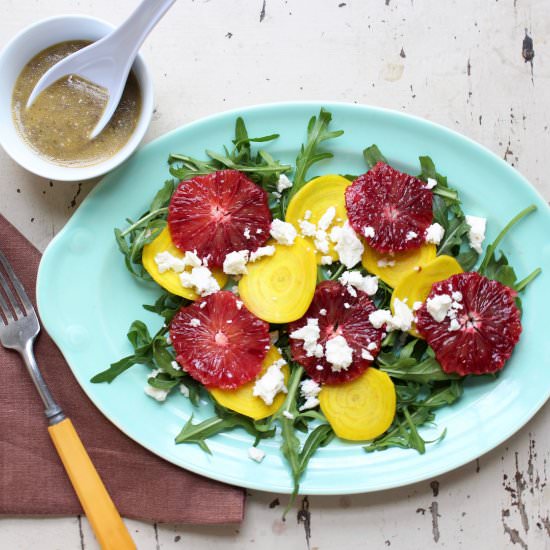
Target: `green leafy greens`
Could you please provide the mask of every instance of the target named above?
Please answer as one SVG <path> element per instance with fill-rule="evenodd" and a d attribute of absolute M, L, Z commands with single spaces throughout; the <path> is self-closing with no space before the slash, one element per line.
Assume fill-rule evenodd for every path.
<path fill-rule="evenodd" d="M 283 326 L 272 326 L 280 332 L 276 344 L 290 367 L 286 398 L 280 408 L 270 417 L 256 421 L 219 405 L 203 387 L 186 373 L 175 361 L 175 353 L 168 336 L 168 327 L 175 313 L 190 301 L 163 291 L 153 304 L 142 306 L 149 312 L 158 315 L 163 321 L 162 326 L 152 335 L 144 321 L 136 320 L 131 325 L 126 336 L 134 351 L 91 379 L 95 383 L 110 382 L 134 365 L 143 365 L 151 369 L 147 382 L 152 388 L 168 393 L 179 386 L 195 407 L 205 400 L 213 403 L 215 416 L 195 422 L 192 414 L 175 439 L 177 444 L 195 444 L 208 453 L 212 452 L 206 440 L 238 427 L 254 437 L 254 447 L 263 439 L 275 437 L 280 426 L 280 449 L 289 467 L 293 489 L 285 514 L 293 504 L 309 461 L 319 448 L 327 446 L 336 435 L 319 408 L 302 410 L 304 399 L 299 390 L 305 369 L 292 361 L 288 333 Z M 170 154 L 168 161 L 170 173 L 174 179 L 167 180 L 138 220 L 127 219 L 127 228 L 115 230 L 115 238 L 129 272 L 138 279 L 152 281 L 142 264 L 143 247 L 152 242 L 166 226 L 170 200 L 177 186 L 192 178 L 225 169 L 242 171 L 267 192 L 272 216 L 284 220 L 289 201 L 307 182 L 307 175 L 312 166 L 333 156 L 326 148 L 326 142 L 342 135 L 343 130 L 329 130 L 332 114 L 323 109 L 309 120 L 306 138 L 297 155 L 294 167 L 280 162 L 264 149 L 256 149 L 255 144 L 268 144 L 279 137 L 277 133 L 251 138 L 242 118 L 237 118 L 231 148 L 223 147 L 223 153 L 206 150 L 206 161 L 178 153 Z M 423 428 L 433 424 L 436 409 L 456 402 L 463 393 L 463 377 L 444 373 L 427 343 L 406 333 L 391 332 L 383 340 L 381 350 L 373 365 L 391 377 L 396 390 L 396 416 L 387 431 L 363 447 L 366 452 L 380 451 L 394 447 L 425 453 L 426 444 L 439 442 L 445 435 L 445 430 L 433 441 L 423 438 Z M 470 230 L 457 192 L 437 170 L 430 157 L 421 155 L 419 178 L 426 182 L 435 179 L 433 202 L 434 220 L 444 228 L 445 234 L 436 253 L 454 256 L 465 270 L 471 270 L 478 262 L 478 254 L 469 247 L 468 234 Z M 488 247 L 478 272 L 521 292 L 540 272 L 539 268 L 519 282 L 504 253 L 496 256 L 497 249 L 508 230 L 536 208 L 532 205 L 514 217 Z M 389 309 L 393 289 L 380 280 L 373 301 L 378 309 Z M 318 281 L 337 280 L 347 268 L 336 261 L 332 266 L 318 266 Z M 379 162 L 388 162 L 376 144 L 362 151 L 365 162 L 370 168 Z M 292 174 L 293 187 L 279 191 L 278 184 L 281 174 Z M 356 179 L 351 175 L 343 175 L 350 180 Z"/>

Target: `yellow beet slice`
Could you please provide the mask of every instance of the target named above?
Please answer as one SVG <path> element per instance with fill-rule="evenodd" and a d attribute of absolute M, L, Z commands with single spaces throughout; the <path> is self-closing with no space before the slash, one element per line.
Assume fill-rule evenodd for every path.
<path fill-rule="evenodd" d="M 287 246 L 273 243 L 276 251 L 273 256 L 266 256 L 255 262 L 247 265 L 247 272 L 239 282 L 238 288 L 241 299 L 249 310 L 261 319 L 271 323 L 286 323 L 299 319 L 307 310 L 312 300 L 316 285 L 317 269 L 315 255 L 312 244 L 301 238 L 297 237 L 293 245 Z"/>
<path fill-rule="evenodd" d="M 217 388 L 210 389 L 210 393 L 216 400 L 222 406 L 256 420 L 262 419 L 272 415 L 280 408 L 285 399 L 285 394 L 281 392 L 275 396 L 272 405 L 268 406 L 261 398 L 253 395 L 253 389 L 255 384 L 255 380 L 247 383 L 234 390 L 225 390 Z M 262 363 L 262 369 L 259 374 L 258 378 L 262 376 L 271 365 L 282 357 L 276 347 L 272 345 Z M 284 375 L 286 386 L 289 376 L 289 369 L 288 365 L 284 365 L 281 369 Z"/>
<path fill-rule="evenodd" d="M 307 221 L 316 224 L 329 207 L 335 207 L 336 213 L 331 227 L 343 225 L 347 219 L 347 214 L 345 206 L 345 190 L 352 183 L 342 176 L 333 174 L 318 177 L 313 179 L 300 189 L 290 201 L 286 214 L 286 221 L 293 224 L 300 233 L 300 228 L 298 221 L 303 219 L 307 211 L 311 211 L 311 216 Z M 317 263 L 321 262 L 322 255 L 331 256 L 335 261 L 339 258 L 334 249 L 334 244 L 329 241 L 329 251 L 326 255 L 317 251 Z"/>
<path fill-rule="evenodd" d="M 159 272 L 158 267 L 155 261 L 155 257 L 158 253 L 166 251 L 178 258 L 183 258 L 184 253 L 176 247 L 172 241 L 168 226 L 149 244 L 144 246 L 142 254 L 142 262 L 144 267 L 153 279 L 159 285 L 173 294 L 192 300 L 200 298 L 192 289 L 183 287 L 179 278 L 179 274 L 171 270 L 161 273 Z M 213 269 L 212 273 L 222 289 L 227 281 L 227 277 L 220 269 Z"/>
<path fill-rule="evenodd" d="M 337 436 L 343 439 L 355 441 L 360 441 L 373 439 L 384 433 L 390 426 L 395 416 L 396 404 L 396 394 L 394 384 L 387 374 L 371 367 L 357 379 L 338 385 L 324 385 L 319 394 L 320 405 L 321 409 Z"/>
<path fill-rule="evenodd" d="M 424 302 L 428 296 L 434 283 L 446 279 L 450 276 L 464 272 L 455 258 L 446 255 L 442 255 L 420 267 L 420 270 L 411 270 L 403 276 L 392 294 L 391 303 L 392 313 L 394 310 L 394 303 L 396 298 L 405 302 L 411 309 L 415 302 Z M 414 336 L 421 338 L 420 334 L 413 327 L 409 332 Z"/>
<path fill-rule="evenodd" d="M 383 254 L 365 244 L 365 251 L 362 258 L 362 265 L 371 273 L 376 275 L 394 289 L 406 273 L 413 269 L 422 266 L 436 258 L 436 246 L 431 243 L 426 243 L 418 248 L 401 252 L 398 252 L 391 256 L 387 254 Z M 378 265 L 379 261 L 383 262 L 388 260 L 395 262 L 394 265 Z"/>

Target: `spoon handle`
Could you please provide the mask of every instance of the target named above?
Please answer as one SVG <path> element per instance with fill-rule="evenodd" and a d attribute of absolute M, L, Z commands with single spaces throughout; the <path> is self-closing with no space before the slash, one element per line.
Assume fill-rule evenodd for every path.
<path fill-rule="evenodd" d="M 130 67 L 138 51 L 145 39 L 158 22 L 175 2 L 177 0 L 143 0 L 134 11 L 119 28 L 115 30 L 110 38 L 112 39 L 112 46 L 118 50 L 120 55 L 128 58 L 129 62 L 128 68 Z"/>
<path fill-rule="evenodd" d="M 110 96 L 107 106 L 91 134 L 89 138 L 93 139 L 100 133 L 111 118 L 120 100 L 128 74 L 141 45 L 150 32 L 167 11 L 174 4 L 175 0 L 143 0 L 140 4 L 122 25 L 111 34 L 97 43 L 98 48 L 102 41 L 109 41 L 109 49 L 120 62 L 119 85 L 110 90 Z"/>

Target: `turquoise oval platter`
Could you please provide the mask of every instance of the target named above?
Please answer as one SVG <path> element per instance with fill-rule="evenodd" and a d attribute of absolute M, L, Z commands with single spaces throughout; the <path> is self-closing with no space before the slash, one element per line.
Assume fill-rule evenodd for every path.
<path fill-rule="evenodd" d="M 444 441 L 428 446 L 425 455 L 402 449 L 366 454 L 359 445 L 336 440 L 315 454 L 301 483 L 302 494 L 348 494 L 386 489 L 421 481 L 458 467 L 491 450 L 520 429 L 550 396 L 550 339 L 545 321 L 549 305 L 550 243 L 550 209 L 534 188 L 514 169 L 480 145 L 452 131 L 419 118 L 378 108 L 349 104 L 305 102 L 263 105 L 218 114 L 181 127 L 145 146 L 117 170 L 104 177 L 45 251 L 39 270 L 37 289 L 38 304 L 44 326 L 58 345 L 84 391 L 105 416 L 135 441 L 174 464 L 214 479 L 249 488 L 288 494 L 292 490 L 289 472 L 279 450 L 279 438 L 260 443 L 267 456 L 260 465 L 246 456 L 253 439 L 240 429 L 209 439 L 211 456 L 193 445 L 175 445 L 173 440 L 193 412 L 195 420 L 202 420 L 213 413 L 206 402 L 194 410 L 187 399 L 179 393 L 170 396 L 165 403 L 157 403 L 143 392 L 149 368 L 135 366 L 110 384 L 90 384 L 90 377 L 132 351 L 125 335 L 132 320 L 144 319 L 153 331 L 159 328 L 159 318 L 140 307 L 153 302 L 158 292 L 154 286 L 138 282 L 127 272 L 113 236 L 113 227 L 123 227 L 125 218 L 137 218 L 148 206 L 157 189 L 169 178 L 167 154 L 179 151 L 203 159 L 205 149 L 219 150 L 223 144 L 230 144 L 236 116 L 243 116 L 251 135 L 280 134 L 280 138 L 265 147 L 274 157 L 292 164 L 305 137 L 307 121 L 323 107 L 333 113 L 332 129 L 344 129 L 344 135 L 328 144 L 335 157 L 316 165 L 310 176 L 326 173 L 361 173 L 366 170 L 361 150 L 375 142 L 393 166 L 412 173 L 419 172 L 418 155 L 431 155 L 438 169 L 460 193 L 466 213 L 488 217 L 488 243 L 514 214 L 532 203 L 539 209 L 518 224 L 500 245 L 521 279 L 539 265 L 544 271 L 523 294 L 523 335 L 512 357 L 498 378 L 469 380 L 459 402 L 437 412 L 434 436 L 447 429 Z"/>

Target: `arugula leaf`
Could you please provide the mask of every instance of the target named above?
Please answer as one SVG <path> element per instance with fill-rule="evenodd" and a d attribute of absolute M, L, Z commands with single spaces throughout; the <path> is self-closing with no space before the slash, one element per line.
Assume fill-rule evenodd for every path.
<path fill-rule="evenodd" d="M 171 174 L 178 179 L 183 180 L 225 169 L 232 169 L 247 173 L 251 179 L 265 188 L 274 187 L 279 176 L 291 170 L 291 166 L 280 163 L 263 150 L 253 153 L 250 143 L 265 143 L 278 138 L 280 134 L 272 134 L 254 138 L 250 138 L 243 119 L 238 117 L 235 124 L 235 137 L 232 141 L 233 147 L 230 152 L 224 147 L 224 155 L 207 149 L 206 154 L 210 157 L 210 161 L 202 161 L 187 155 L 172 153 L 168 159 Z"/>
<path fill-rule="evenodd" d="M 197 424 L 193 424 L 193 414 L 175 439 L 175 443 L 194 443 L 200 446 L 201 449 L 210 454 L 212 453 L 206 443 L 207 439 L 219 433 L 238 427 L 242 428 L 258 439 L 269 438 L 275 436 L 275 428 L 267 429 L 263 426 L 259 430 L 254 421 L 249 418 L 216 405 L 216 415 Z"/>
<path fill-rule="evenodd" d="M 498 246 L 504 237 L 513 226 L 530 213 L 536 210 L 536 205 L 531 205 L 524 209 L 511 219 L 500 232 L 492 243 L 487 247 L 486 252 L 478 270 L 479 274 L 484 274 L 489 266 L 494 261 L 494 255 Z"/>
<path fill-rule="evenodd" d="M 436 389 L 426 398 L 420 401 L 406 405 L 398 413 L 390 429 L 384 434 L 362 448 L 367 452 L 371 452 L 383 450 L 393 447 L 397 447 L 405 449 L 415 449 L 420 453 L 425 452 L 425 444 L 438 442 L 445 437 L 445 429 L 435 441 L 425 441 L 418 432 L 419 427 L 433 421 L 435 417 L 432 410 L 453 403 L 462 396 L 462 380 L 452 380 L 450 384 Z"/>
<path fill-rule="evenodd" d="M 303 412 L 298 411 L 298 390 L 304 371 L 303 367 L 294 365 L 289 379 L 286 399 L 280 409 L 272 416 L 272 421 L 280 420 L 282 438 L 281 451 L 289 466 L 292 475 L 293 485 L 293 491 L 283 514 L 283 519 L 292 506 L 299 491 L 300 480 L 304 473 L 311 458 L 318 448 L 327 445 L 334 436 L 333 430 L 324 417 L 320 412 L 310 410 Z M 308 432 L 307 421 L 318 420 L 322 422 L 310 432 L 300 448 L 300 440 L 296 434 L 296 430 Z"/>
<path fill-rule="evenodd" d="M 110 365 L 108 369 L 97 374 L 90 379 L 92 383 L 112 382 L 115 378 L 131 367 L 137 364 L 145 364 L 151 366 L 153 360 L 152 355 L 153 339 L 144 323 L 140 321 L 134 321 L 128 330 L 127 337 L 135 351 L 135 353 L 120 360 Z M 157 333 L 155 340 L 159 335 Z"/>
<path fill-rule="evenodd" d="M 165 324 L 169 324 L 177 311 L 184 305 L 190 302 L 190 301 L 183 298 L 164 291 L 155 302 L 153 305 L 143 305 L 143 309 L 157 314 L 164 318 Z"/>
<path fill-rule="evenodd" d="M 255 138 L 249 138 L 247 130 L 243 118 L 239 116 L 236 121 L 234 145 L 238 153 L 242 153 L 245 157 L 251 153 L 250 143 L 262 143 L 272 141 L 280 137 L 280 134 L 272 134 Z"/>
<path fill-rule="evenodd" d="M 437 254 L 442 255 L 458 256 L 458 251 L 461 245 L 467 240 L 470 227 L 464 217 L 455 217 L 448 219 L 440 219 L 436 221 L 444 227 L 445 231 L 443 238 L 438 247 Z M 437 200 L 435 196 L 433 200 Z"/>
<path fill-rule="evenodd" d="M 136 364 L 143 364 L 155 369 L 159 369 L 167 376 L 160 376 L 161 380 L 174 380 L 174 387 L 182 377 L 189 377 L 183 370 L 174 369 L 172 363 L 175 358 L 166 339 L 168 324 L 184 299 L 165 293 L 157 299 L 154 305 L 143 305 L 145 309 L 159 313 L 165 318 L 166 322 L 153 337 L 144 322 L 137 320 L 131 324 L 127 334 L 128 339 L 134 349 L 134 353 L 110 365 L 110 367 L 91 378 L 91 382 L 96 383 L 106 382 L 110 383 L 118 376 Z"/>
<path fill-rule="evenodd" d="M 139 279 L 150 281 L 151 277 L 143 267 L 141 258 L 144 245 L 151 243 L 166 226 L 166 220 L 168 213 L 168 204 L 175 188 L 175 182 L 169 179 L 160 190 L 155 195 L 148 211 L 143 214 L 141 218 L 134 222 L 128 220 L 130 226 L 123 230 L 118 228 L 114 229 L 115 239 L 120 250 L 124 257 L 126 266 L 129 272 L 134 276 Z"/>
<path fill-rule="evenodd" d="M 369 147 L 363 150 L 363 156 L 366 163 L 369 169 L 375 166 L 379 162 L 383 162 L 387 164 L 387 160 L 381 152 L 376 144 L 374 144 Z"/>
<path fill-rule="evenodd" d="M 518 281 L 514 269 L 510 266 L 507 258 L 501 250 L 499 257 L 496 256 L 497 247 L 510 229 L 527 215 L 536 210 L 536 205 L 530 205 L 515 216 L 502 230 L 497 236 L 495 240 L 487 247 L 485 256 L 478 270 L 479 273 L 489 278 L 497 281 L 513 289 L 518 293 L 524 290 L 543 270 L 537 268 L 523 279 Z M 521 301 L 518 295 L 516 298 L 516 304 L 521 311 L 522 306 Z"/>
<path fill-rule="evenodd" d="M 454 256 L 465 271 L 471 270 L 477 262 L 478 254 L 469 247 L 468 235 L 470 228 L 466 220 L 457 191 L 449 186 L 446 177 L 438 173 L 432 159 L 428 156 L 419 157 L 421 172 L 418 177 L 426 182 L 430 179 L 434 179 L 438 184 L 431 190 L 434 194 L 433 200 L 434 220 L 442 226 L 445 231 L 444 236 L 436 251 L 439 256 L 444 254 Z"/>
<path fill-rule="evenodd" d="M 166 375 L 161 373 L 156 375 L 155 377 L 151 377 L 147 379 L 148 384 L 155 388 L 166 390 L 170 390 L 179 385 L 179 381 L 172 378 Z"/>
<path fill-rule="evenodd" d="M 420 156 L 419 160 L 421 168 L 421 172 L 418 177 L 424 181 L 428 182 L 428 179 L 433 179 L 438 183 L 432 190 L 433 193 L 443 198 L 448 206 L 455 205 L 459 206 L 460 202 L 457 191 L 449 186 L 446 177 L 438 173 L 432 159 L 428 156 Z M 457 209 L 453 213 L 460 216 L 461 210 Z"/>
<path fill-rule="evenodd" d="M 385 372 L 394 379 L 417 382 L 426 384 L 437 381 L 458 379 L 461 377 L 456 374 L 446 374 L 434 357 L 429 357 L 419 362 L 413 358 L 405 359 L 400 359 L 392 363 L 387 361 L 387 354 L 381 353 L 378 358 L 379 367 L 381 371 Z"/>
<path fill-rule="evenodd" d="M 305 185 L 307 173 L 312 165 L 322 160 L 332 158 L 333 154 L 326 151 L 319 151 L 319 147 L 321 143 L 327 140 L 339 137 L 344 133 L 343 130 L 329 131 L 328 127 L 331 121 L 332 117 L 331 113 L 322 108 L 317 116 L 311 117 L 307 129 L 307 138 L 306 143 L 302 145 L 299 153 L 296 159 L 296 167 L 293 185 L 287 196 L 287 203 Z M 282 211 L 287 211 L 285 207 Z"/>
<path fill-rule="evenodd" d="M 135 355 L 131 355 L 123 358 L 116 362 L 111 364 L 109 368 L 97 374 L 89 380 L 93 383 L 99 383 L 106 382 L 110 383 L 118 376 L 136 364 L 138 364 L 138 362 Z"/>

